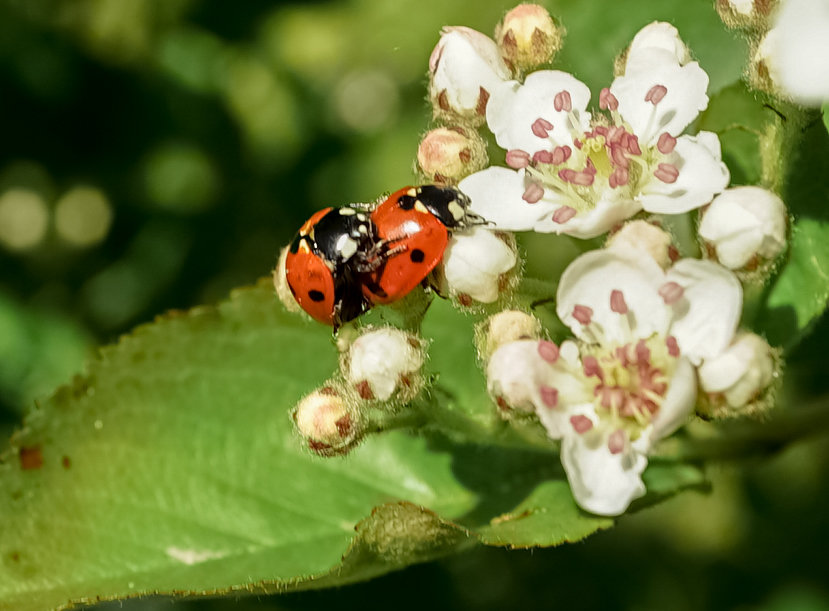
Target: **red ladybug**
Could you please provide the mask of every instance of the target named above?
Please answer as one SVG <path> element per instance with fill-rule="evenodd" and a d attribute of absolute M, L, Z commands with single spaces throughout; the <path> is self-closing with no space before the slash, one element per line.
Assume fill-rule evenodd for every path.
<path fill-rule="evenodd" d="M 370 306 L 361 292 L 358 274 L 377 264 L 367 262 L 370 257 L 379 263 L 379 259 L 374 254 L 378 240 L 375 227 L 367 212 L 357 207 L 347 206 L 340 208 L 328 208 L 319 211 L 303 224 L 290 246 L 286 259 L 285 272 L 288 285 L 299 305 L 316 320 L 337 327 L 342 323 L 356 318 Z"/>
<path fill-rule="evenodd" d="M 372 304 L 387 304 L 401 299 L 422 282 L 441 260 L 452 230 L 465 228 L 473 224 L 485 221 L 468 210 L 469 198 L 455 188 L 427 185 L 418 187 L 405 187 L 392 194 L 372 211 L 371 218 L 384 249 L 379 263 L 361 276 L 362 291 L 366 299 Z"/>

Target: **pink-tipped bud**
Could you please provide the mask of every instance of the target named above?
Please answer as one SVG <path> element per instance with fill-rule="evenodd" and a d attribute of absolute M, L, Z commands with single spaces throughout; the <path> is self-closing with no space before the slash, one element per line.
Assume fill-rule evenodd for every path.
<path fill-rule="evenodd" d="M 487 362 L 491 356 L 500 346 L 513 341 L 533 339 L 540 337 L 542 332 L 541 323 L 536 317 L 519 310 L 505 310 L 494 315 L 476 326 L 475 333 L 475 340 L 478 350 L 478 354 L 482 361 Z"/>
<path fill-rule="evenodd" d="M 541 6 L 534 4 L 521 4 L 510 10 L 496 28 L 495 37 L 504 58 L 513 68 L 517 75 L 523 74 L 551 61 L 560 47 L 563 34 L 562 28 L 558 27 L 548 12 Z"/>
<path fill-rule="evenodd" d="M 445 185 L 454 185 L 465 177 L 486 167 L 488 160 L 485 143 L 476 131 L 459 127 L 441 127 L 428 132 L 421 141 L 417 153 L 418 164 L 427 181 Z"/>
<path fill-rule="evenodd" d="M 355 446 L 362 434 L 360 422 L 357 412 L 350 410 L 340 392 L 333 386 L 326 386 L 313 392 L 300 400 L 292 414 L 296 429 L 304 439 L 309 449 L 322 456 L 331 456 L 345 454 Z"/>

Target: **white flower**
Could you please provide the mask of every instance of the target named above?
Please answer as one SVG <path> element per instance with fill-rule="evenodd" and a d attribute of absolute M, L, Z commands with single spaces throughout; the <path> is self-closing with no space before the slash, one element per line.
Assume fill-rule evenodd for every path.
<path fill-rule="evenodd" d="M 678 64 L 685 65 L 690 61 L 690 52 L 680 37 L 677 29 L 669 23 L 663 22 L 653 22 L 640 30 L 634 37 L 627 51 L 624 74 L 641 69 L 648 70 L 654 62 L 663 61 L 658 55 L 663 51 L 671 54 Z"/>
<path fill-rule="evenodd" d="M 771 261 L 784 250 L 786 243 L 787 213 L 784 202 L 775 194 L 759 187 L 745 186 L 729 189 L 717 196 L 705 212 L 699 227 L 699 235 L 713 247 L 720 263 L 731 269 L 739 269 L 744 267 L 756 257 Z"/>
<path fill-rule="evenodd" d="M 495 87 L 510 77 L 510 72 L 503 60 L 495 42 L 485 35 L 470 28 L 460 26 L 443 28 L 440 39 L 429 60 L 430 78 L 430 96 L 435 115 L 453 120 L 458 119 L 478 123 L 482 121 L 489 97 Z"/>
<path fill-rule="evenodd" d="M 655 443 L 679 428 L 694 408 L 697 385 L 695 367 L 706 358 L 716 358 L 731 343 L 742 308 L 741 286 L 732 273 L 713 262 L 684 259 L 665 272 L 653 259 L 639 252 L 616 249 L 593 251 L 577 258 L 563 273 L 557 294 L 557 313 L 577 337 L 577 343 L 566 341 L 558 349 L 549 343 L 529 340 L 507 344 L 495 351 L 488 369 L 488 387 L 497 400 L 506 388 L 509 396 L 531 402 L 549 437 L 562 440 L 561 459 L 577 502 L 584 508 L 600 515 L 618 515 L 646 491 L 641 476 L 647 464 L 647 455 Z M 516 367 L 525 369 L 524 388 L 518 387 Z"/>
<path fill-rule="evenodd" d="M 763 392 L 773 380 L 775 365 L 771 348 L 764 339 L 752 333 L 745 332 L 738 335 L 732 343 L 723 353 L 712 359 L 706 360 L 698 369 L 701 388 L 706 392 L 721 394 L 730 408 L 737 408 L 745 406 Z"/>
<path fill-rule="evenodd" d="M 516 266 L 517 256 L 512 240 L 501 232 L 494 232 L 477 226 L 462 232 L 453 233 L 443 256 L 440 291 L 458 297 L 462 305 L 472 305 L 464 302 L 470 299 L 482 303 L 491 303 L 497 300 L 505 286 L 501 278 Z"/>
<path fill-rule="evenodd" d="M 643 220 L 634 220 L 626 223 L 616 232 L 609 237 L 606 247 L 612 249 L 636 249 L 648 254 L 665 270 L 670 265 L 673 246 L 671 236 L 668 232 L 653 224 Z"/>
<path fill-rule="evenodd" d="M 357 391 L 362 399 L 386 401 L 398 394 L 401 400 L 409 400 L 423 387 L 423 381 L 420 371 L 424 361 L 424 351 L 422 343 L 416 336 L 391 327 L 386 327 L 365 332 L 352 342 L 344 356 L 341 366 L 344 376 Z"/>
<path fill-rule="evenodd" d="M 818 105 L 829 99 L 829 4 L 824 0 L 783 0 L 774 25 L 759 46 L 754 60 L 764 62 L 772 79 L 791 99 L 805 105 Z"/>
<path fill-rule="evenodd" d="M 729 183 L 729 172 L 721 160 L 720 142 L 715 134 L 701 131 L 697 136 L 679 135 L 707 105 L 708 76 L 696 62 L 684 62 L 682 49 L 662 24 L 652 24 L 629 52 L 625 74 L 616 78 L 609 89 L 603 89 L 599 96 L 599 108 L 608 112 L 606 117 L 593 116 L 586 110 L 591 97 L 588 87 L 569 74 L 558 71 L 538 71 L 529 75 L 523 84 L 510 80 L 494 87 L 486 110 L 487 123 L 498 144 L 507 151 L 506 162 L 511 168 L 491 167 L 466 177 L 459 186 L 471 199 L 471 209 L 504 230 L 563 233 L 583 238 L 598 236 L 643 209 L 653 213 L 676 214 L 705 205 Z"/>

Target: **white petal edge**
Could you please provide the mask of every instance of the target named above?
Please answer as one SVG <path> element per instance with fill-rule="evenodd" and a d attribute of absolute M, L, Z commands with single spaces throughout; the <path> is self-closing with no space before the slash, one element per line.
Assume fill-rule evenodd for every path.
<path fill-rule="evenodd" d="M 564 437 L 561 450 L 561 460 L 568 478 L 572 492 L 578 504 L 584 509 L 598 515 L 609 516 L 619 515 L 625 511 L 633 500 L 644 495 L 646 491 L 641 475 L 647 466 L 647 457 L 628 446 L 622 453 L 612 454 L 608 448 L 607 435 L 602 431 L 597 431 L 594 429 L 581 435 L 574 432 Z"/>
<path fill-rule="evenodd" d="M 573 146 L 572 130 L 582 134 L 589 126 L 590 114 L 585 111 L 590 99 L 590 91 L 586 85 L 568 73 L 560 71 L 544 70 L 531 73 L 522 85 L 515 81 L 509 81 L 495 87 L 488 102 L 486 112 L 487 124 L 495 136 L 498 145 L 507 150 L 518 149 L 533 153 L 540 150 L 551 150 L 556 146 L 564 145 Z M 556 111 L 554 105 L 555 96 L 563 91 L 570 92 L 573 113 L 578 119 L 578 125 L 571 125 L 569 113 Z M 553 126 L 548 138 L 541 138 L 532 133 L 532 125 L 539 117 L 549 121 Z"/>
<path fill-rule="evenodd" d="M 734 274 L 722 266 L 713 262 L 693 259 L 684 259 L 677 262 L 667 273 L 667 281 L 677 283 L 685 289 L 683 296 L 674 306 L 674 318 L 669 331 L 676 338 L 682 355 L 687 357 L 694 365 L 699 365 L 702 360 L 717 356 L 730 344 L 735 334 L 742 310 L 742 286 Z"/>
<path fill-rule="evenodd" d="M 562 274 L 557 292 L 557 303 L 556 310 L 559 317 L 580 339 L 592 343 L 598 342 L 604 345 L 619 344 L 649 337 L 654 333 L 664 334 L 669 325 L 671 313 L 658 294 L 658 289 L 665 281 L 665 274 L 659 265 L 646 253 L 637 250 L 611 249 L 602 249 L 585 253 L 574 260 Z M 592 322 L 601 328 L 601 336 L 592 334 L 591 325 L 586 328 L 573 317 L 573 310 L 576 305 L 588 306 L 593 311 Z M 610 307 L 610 298 L 612 290 L 620 290 L 629 310 L 627 316 L 613 312 Z"/>
<path fill-rule="evenodd" d="M 492 166 L 467 177 L 459 183 L 458 188 L 471 199 L 470 210 L 494 224 L 495 228 L 510 231 L 530 231 L 544 218 L 550 215 L 560 204 L 549 199 L 551 192 L 547 190 L 543 199 L 531 205 L 522 199 L 527 183 L 524 169 L 517 171 L 497 166 Z"/>
<path fill-rule="evenodd" d="M 674 432 L 687 421 L 694 408 L 697 394 L 697 378 L 694 368 L 688 359 L 680 357 L 677 362 L 669 387 L 662 404 L 651 422 L 652 427 L 649 437 L 649 442 L 654 443 Z"/>
<path fill-rule="evenodd" d="M 654 176 L 642 187 L 639 199 L 644 209 L 649 212 L 665 214 L 680 214 L 700 207 L 708 203 L 728 186 L 730 173 L 726 165 L 721 161 L 720 144 L 716 135 L 711 132 L 701 132 L 695 136 L 682 136 L 678 138 L 673 154 L 665 160 L 672 163 L 680 170 L 677 179 L 673 184 L 664 183 Z"/>
<path fill-rule="evenodd" d="M 638 201 L 627 199 L 607 199 L 603 198 L 589 211 L 578 214 L 565 223 L 557 223 L 552 219 L 555 211 L 541 219 L 534 227 L 535 232 L 564 234 L 581 239 L 589 239 L 606 233 L 623 221 L 638 213 L 642 208 Z"/>
<path fill-rule="evenodd" d="M 645 70 L 638 70 L 616 78 L 610 88 L 619 103 L 619 113 L 630 124 L 642 147 L 655 143 L 658 137 L 665 131 L 676 137 L 685 129 L 708 104 L 707 88 L 709 81 L 707 74 L 695 61 L 683 66 L 671 62 L 667 51 L 655 48 L 649 50 L 652 64 Z M 650 90 L 657 85 L 665 87 L 667 93 L 657 105 L 645 100 Z"/>
<path fill-rule="evenodd" d="M 625 74 L 638 69 L 648 69 L 653 59 L 653 49 L 660 49 L 670 53 L 670 58 L 679 65 L 683 65 L 690 61 L 690 52 L 680 37 L 677 29 L 669 23 L 656 21 L 642 28 L 633 38 L 628 50 L 625 68 Z"/>

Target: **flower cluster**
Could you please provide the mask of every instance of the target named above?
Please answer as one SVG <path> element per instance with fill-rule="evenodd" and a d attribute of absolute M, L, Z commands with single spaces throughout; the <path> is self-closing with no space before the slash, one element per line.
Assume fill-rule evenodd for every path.
<path fill-rule="evenodd" d="M 408 265 L 422 262 L 425 252 L 403 243 L 395 232 L 410 212 L 439 210 L 424 192 L 455 193 L 438 218 L 451 229 L 410 238 L 441 240 L 440 265 L 407 288 L 426 280 L 434 291 L 465 307 L 480 303 L 509 306 L 477 326 L 475 340 L 496 414 L 513 424 L 532 427 L 560 446 L 560 457 L 576 502 L 587 511 L 606 516 L 620 515 L 646 491 L 642 476 L 657 445 L 695 415 L 708 419 L 763 413 L 772 403 L 780 367 L 778 354 L 761 336 L 740 328 L 744 285 L 765 283 L 786 246 L 789 222 L 785 204 L 775 193 L 756 186 L 729 187 L 730 176 L 714 132 L 683 133 L 708 104 L 708 77 L 672 26 L 658 21 L 642 28 L 616 63 L 617 75 L 591 105 L 591 92 L 576 76 L 549 67 L 562 41 L 562 28 L 538 5 L 521 5 L 506 14 L 492 38 L 465 27 L 445 28 L 429 62 L 430 97 L 437 126 L 422 137 L 417 153 L 419 172 L 434 185 L 401 190 L 400 202 L 367 208 L 365 223 L 379 227 L 377 247 L 353 265 L 376 303 L 389 304 Z M 339 333 L 340 374 L 298 404 L 294 422 L 311 449 L 324 456 L 345 453 L 368 431 L 380 429 L 412 408 L 411 402 L 428 383 L 422 372 L 426 343 L 415 335 L 389 327 L 360 329 L 356 324 Z M 589 238 L 609 234 L 604 247 L 581 254 L 566 267 L 555 288 L 555 312 L 570 334 L 553 335 L 511 295 L 520 278 L 515 230 Z M 671 232 L 671 215 L 687 215 L 697 237 L 679 240 Z M 490 165 L 485 128 L 502 150 L 503 165 Z M 720 11 L 747 12 L 751 1 L 722 2 Z M 322 232 L 309 227 L 299 238 L 310 244 Z M 277 272 L 277 291 L 290 295 L 290 289 Z M 333 263 L 349 257 L 338 249 L 329 257 Z M 395 259 L 410 247 L 412 257 Z M 458 209 L 469 222 L 458 224 Z M 388 282 L 381 274 L 395 270 Z"/>
<path fill-rule="evenodd" d="M 766 406 L 778 367 L 775 353 L 761 337 L 738 329 L 743 305 L 741 279 L 764 279 L 786 244 L 788 221 L 785 205 L 775 194 L 758 187 L 728 188 L 730 177 L 715 133 L 682 134 L 707 105 L 708 74 L 694 60 L 673 25 L 657 22 L 642 28 L 617 63 L 617 77 L 599 95 L 592 109 L 590 89 L 571 74 L 551 69 L 535 69 L 551 59 L 551 52 L 516 66 L 497 29 L 495 40 L 467 28 L 446 28 L 430 62 L 430 86 L 436 119 L 453 122 L 470 140 L 483 122 L 503 151 L 504 164 L 481 168 L 482 153 L 465 166 L 454 164 L 448 175 L 471 200 L 470 208 L 502 230 L 564 234 L 587 239 L 614 231 L 605 248 L 578 256 L 566 269 L 557 286 L 556 313 L 574 336 L 557 344 L 545 338 L 535 318 L 513 311 L 501 313 L 485 326 L 477 345 L 486 366 L 488 390 L 502 417 L 536 418 L 551 440 L 561 441 L 561 459 L 578 505 L 601 515 L 619 515 L 646 490 L 641 476 L 656 445 L 696 413 L 708 418 L 755 412 Z M 698 240 L 706 259 L 681 258 L 671 234 L 660 227 L 660 216 L 684 214 L 702 208 Z M 504 22 L 520 22 L 524 4 L 506 16 Z M 650 219 L 624 222 L 643 211 Z"/>

